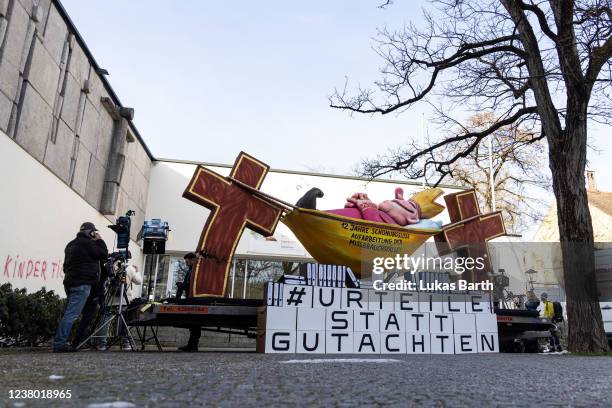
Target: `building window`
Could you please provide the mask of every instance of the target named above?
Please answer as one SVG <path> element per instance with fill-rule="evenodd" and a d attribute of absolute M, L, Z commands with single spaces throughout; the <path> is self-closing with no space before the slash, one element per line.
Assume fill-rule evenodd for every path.
<path fill-rule="evenodd" d="M 275 281 L 282 276 L 286 274 L 297 274 L 298 272 L 299 263 L 279 261 L 261 260 L 247 260 L 247 267 L 246 272 L 247 279 L 245 283 L 243 298 L 250 299 L 263 299 L 264 284 L 269 281 Z"/>
<path fill-rule="evenodd" d="M 296 262 L 276 260 L 266 260 L 234 259 L 230 265 L 230 271 L 227 290 L 227 297 L 237 299 L 263 299 L 264 284 L 269 281 L 275 281 L 283 275 L 298 275 L 300 263 Z M 151 284 L 151 292 L 155 292 L 155 300 L 176 296 L 176 284 L 184 280 L 187 269 L 182 255 L 167 255 L 159 255 L 157 274 L 155 274 L 155 257 L 148 255 L 145 264 L 145 277 L 143 293 L 150 293 L 146 288 Z"/>

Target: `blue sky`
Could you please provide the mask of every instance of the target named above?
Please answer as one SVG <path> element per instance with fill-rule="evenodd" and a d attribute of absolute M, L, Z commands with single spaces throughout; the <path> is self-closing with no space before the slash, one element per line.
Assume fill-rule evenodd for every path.
<path fill-rule="evenodd" d="M 305 2 L 272 1 L 260 2 L 167 1 L 63 0 L 64 5 L 99 64 L 110 72 L 109 80 L 124 105 L 135 108 L 135 123 L 155 157 L 230 163 L 241 149 L 277 168 L 349 173 L 360 160 L 397 146 L 420 134 L 420 114 L 427 111 L 426 106 L 417 106 L 400 115 L 384 116 L 354 116 L 329 108 L 327 98 L 334 88 L 343 86 L 346 74 L 354 84 L 368 85 L 379 78 L 378 69 L 381 62 L 370 46 L 377 27 L 400 28 L 404 23 L 420 20 L 420 1 L 398 1 L 388 10 L 380 10 L 376 0 L 313 0 Z M 591 128 L 592 140 L 603 152 L 590 152 L 589 157 L 601 189 L 612 191 L 612 178 L 606 177 L 612 160 L 609 126 Z"/>

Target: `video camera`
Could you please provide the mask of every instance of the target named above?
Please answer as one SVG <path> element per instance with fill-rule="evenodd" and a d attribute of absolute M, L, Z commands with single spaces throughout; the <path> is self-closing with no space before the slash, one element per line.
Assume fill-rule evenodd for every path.
<path fill-rule="evenodd" d="M 128 264 L 128 260 L 131 259 L 130 251 L 124 252 L 117 251 L 110 254 L 104 263 L 103 271 L 101 279 L 104 288 L 103 293 L 110 291 L 114 292 L 116 287 L 120 284 L 122 279 L 126 273 L 126 268 Z"/>
<path fill-rule="evenodd" d="M 120 252 L 128 250 L 130 238 L 131 218 L 136 212 L 132 210 L 128 210 L 124 216 L 118 217 L 114 225 L 107 226 L 114 231 L 117 235 L 117 248 Z"/>

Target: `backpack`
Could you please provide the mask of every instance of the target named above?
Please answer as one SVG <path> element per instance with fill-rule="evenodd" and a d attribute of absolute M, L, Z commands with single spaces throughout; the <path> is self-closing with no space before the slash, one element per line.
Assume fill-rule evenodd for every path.
<path fill-rule="evenodd" d="M 564 320 L 563 315 L 563 308 L 560 302 L 556 301 L 554 302 L 553 303 L 554 315 L 552 319 L 553 322 L 561 322 Z"/>

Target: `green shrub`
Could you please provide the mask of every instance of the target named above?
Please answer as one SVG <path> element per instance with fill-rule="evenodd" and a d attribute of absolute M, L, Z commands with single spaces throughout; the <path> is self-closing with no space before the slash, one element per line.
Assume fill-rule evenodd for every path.
<path fill-rule="evenodd" d="M 0 286 L 0 347 L 15 346 L 25 346 L 34 347 L 46 342 L 54 335 L 58 322 L 62 315 L 66 301 L 52 291 L 48 291 L 44 288 L 28 295 L 25 289 L 13 289 L 11 285 L 7 283 Z"/>

